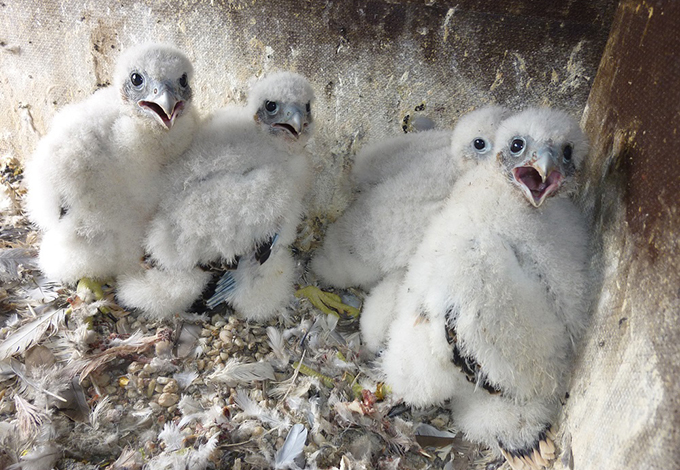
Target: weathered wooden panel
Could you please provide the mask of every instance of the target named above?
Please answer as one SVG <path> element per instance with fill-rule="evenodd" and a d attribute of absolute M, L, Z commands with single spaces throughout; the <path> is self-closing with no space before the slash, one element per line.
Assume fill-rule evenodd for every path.
<path fill-rule="evenodd" d="M 626 1 L 621 1 L 612 26 L 612 31 L 588 103 L 583 122 L 592 140 L 592 158 L 585 179 L 585 201 L 593 216 L 593 225 L 599 238 L 603 271 L 602 287 L 590 334 L 584 349 L 567 411 L 567 429 L 571 432 L 575 468 L 621 469 L 660 469 L 677 468 L 680 457 L 680 384 L 680 270 L 679 266 L 680 220 L 677 215 L 680 199 L 680 169 L 677 164 L 676 150 L 680 144 L 680 3 L 672 1 Z"/>

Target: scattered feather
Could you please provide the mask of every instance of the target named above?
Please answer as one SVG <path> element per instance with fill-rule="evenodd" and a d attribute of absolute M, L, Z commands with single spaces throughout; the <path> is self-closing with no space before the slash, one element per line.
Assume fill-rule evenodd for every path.
<path fill-rule="evenodd" d="M 213 453 L 217 446 L 218 440 L 218 435 L 214 435 L 204 444 L 200 446 L 197 450 L 193 450 L 188 453 L 186 468 L 194 470 L 205 470 L 209 463 L 211 454 Z"/>
<path fill-rule="evenodd" d="M 199 376 L 198 372 L 191 370 L 179 372 L 173 374 L 173 378 L 177 381 L 180 390 L 183 390 L 189 387 Z"/>
<path fill-rule="evenodd" d="M 56 362 L 54 355 L 47 347 L 41 345 L 37 345 L 27 351 L 24 356 L 24 363 L 29 371 L 34 369 L 54 366 Z"/>
<path fill-rule="evenodd" d="M 101 400 L 97 403 L 90 413 L 89 417 L 89 421 L 92 428 L 96 430 L 100 428 L 103 418 L 106 414 L 112 407 L 111 396 L 107 395 Z M 71 382 L 73 383 L 76 379 Z"/>
<path fill-rule="evenodd" d="M 172 452 L 183 448 L 185 436 L 181 431 L 179 426 L 171 422 L 166 422 L 163 429 L 159 434 L 158 437 L 165 445 L 165 452 Z"/>
<path fill-rule="evenodd" d="M 192 354 L 196 354 L 196 345 L 200 338 L 201 326 L 199 325 L 184 323 L 182 326 L 178 340 L 177 349 L 177 358 L 186 358 Z"/>
<path fill-rule="evenodd" d="M 128 447 L 126 447 L 121 453 L 117 460 L 112 463 L 106 470 L 141 470 L 143 463 L 143 458 L 141 452 L 137 451 Z"/>
<path fill-rule="evenodd" d="M 11 356 L 22 353 L 39 342 L 45 335 L 49 336 L 55 333 L 63 323 L 66 315 L 66 309 L 57 309 L 41 316 L 25 324 L 17 330 L 11 333 L 5 340 L 0 343 L 0 360 L 3 360 Z M 29 305 L 29 310 L 32 310 Z"/>
<path fill-rule="evenodd" d="M 31 387 L 37 391 L 41 392 L 50 396 L 64 403 L 68 402 L 65 398 L 44 388 L 40 384 L 29 378 L 28 378 L 25 370 L 25 366 L 18 361 L 12 358 L 9 362 L 11 367 L 14 372 L 21 380 L 25 384 Z M 44 374 L 42 377 L 45 378 Z"/>
<path fill-rule="evenodd" d="M 7 283 L 7 282 L 17 280 L 21 278 L 21 268 L 24 267 L 31 269 L 35 269 L 35 263 L 36 251 L 32 249 L 19 248 L 0 249 L 0 282 Z"/>
<path fill-rule="evenodd" d="M 286 342 L 282 333 L 275 327 L 269 326 L 266 331 L 269 341 L 268 341 L 271 348 L 277 358 L 283 360 L 288 360 L 288 355 L 286 352 Z"/>
<path fill-rule="evenodd" d="M 281 418 L 275 410 L 266 409 L 261 407 L 249 397 L 246 391 L 242 390 L 238 390 L 234 398 L 234 402 L 242 409 L 245 416 L 255 418 L 262 422 L 271 426 L 276 429 L 286 429 L 290 427 L 290 422 L 288 417 Z"/>
<path fill-rule="evenodd" d="M 37 447 L 22 456 L 20 462 L 17 463 L 8 467 L 8 470 L 44 470 L 51 469 L 60 457 L 61 452 L 54 444 L 45 444 Z"/>
<path fill-rule="evenodd" d="M 87 402 L 87 398 L 83 389 L 77 377 L 73 377 L 69 382 L 68 388 L 60 393 L 66 398 L 66 402 L 57 405 L 57 409 L 74 421 L 87 423 L 91 423 L 91 417 L 90 408 Z"/>
<path fill-rule="evenodd" d="M 111 341 L 111 347 L 99 353 L 83 359 L 74 362 L 73 367 L 73 371 L 74 375 L 79 374 L 81 382 L 90 374 L 105 364 L 120 356 L 128 355 L 142 352 L 158 341 L 162 332 L 160 330 L 156 335 L 150 336 L 144 336 L 141 331 L 137 331 L 127 339 L 123 339 L 117 338 Z"/>
<path fill-rule="evenodd" d="M 223 368 L 210 375 L 207 379 L 210 381 L 224 383 L 232 387 L 240 383 L 249 383 L 254 381 L 271 380 L 275 379 L 274 370 L 271 364 L 267 362 L 243 363 L 234 358 L 230 358 L 225 364 Z"/>
<path fill-rule="evenodd" d="M 416 426 L 415 435 L 416 442 L 422 447 L 445 447 L 451 445 L 456 438 L 456 434 L 446 431 L 441 431 L 430 425 L 425 423 L 421 423 Z"/>
<path fill-rule="evenodd" d="M 282 447 L 276 454 L 274 468 L 277 469 L 298 469 L 299 467 L 295 462 L 295 460 L 303 451 L 306 442 L 308 430 L 300 423 L 293 425 Z"/>
<path fill-rule="evenodd" d="M 0 382 L 3 382 L 12 378 L 16 376 L 16 374 L 13 369 L 11 365 L 9 360 L 0 361 Z"/>
<path fill-rule="evenodd" d="M 36 435 L 44 421 L 50 419 L 44 414 L 38 408 L 17 394 L 14 397 L 15 406 L 19 423 L 19 429 L 23 437 L 28 437 Z"/>

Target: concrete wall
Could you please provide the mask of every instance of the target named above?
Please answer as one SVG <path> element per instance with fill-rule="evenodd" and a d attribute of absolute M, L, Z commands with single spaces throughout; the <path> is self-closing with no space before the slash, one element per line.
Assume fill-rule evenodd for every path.
<path fill-rule="evenodd" d="M 343 205 L 342 193 L 335 190 L 357 149 L 368 140 L 402 132 L 419 116 L 428 117 L 440 128 L 450 128 L 461 113 L 492 101 L 517 106 L 548 104 L 563 107 L 580 116 L 607 37 L 615 0 L 572 0 L 560 2 L 515 0 L 407 1 L 233 0 L 172 2 L 93 0 L 58 2 L 36 0 L 3 0 L 0 4 L 0 106 L 0 154 L 12 153 L 22 159 L 30 154 L 55 112 L 65 104 L 82 99 L 108 82 L 118 51 L 141 41 L 156 40 L 172 42 L 187 52 L 196 66 L 195 98 L 199 107 L 207 113 L 231 101 L 243 101 L 249 78 L 275 70 L 291 69 L 306 75 L 315 87 L 318 99 L 315 109 L 318 126 L 317 140 L 312 147 L 323 170 L 317 189 L 318 205 L 338 209 Z"/>

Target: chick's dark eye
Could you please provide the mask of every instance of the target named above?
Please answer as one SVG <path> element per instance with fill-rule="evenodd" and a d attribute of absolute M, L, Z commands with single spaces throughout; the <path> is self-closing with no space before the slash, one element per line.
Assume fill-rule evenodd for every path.
<path fill-rule="evenodd" d="M 144 81 L 143 77 L 138 73 L 135 72 L 130 75 L 130 79 L 131 83 L 135 86 L 141 86 Z"/>
<path fill-rule="evenodd" d="M 516 155 L 522 152 L 525 146 L 525 141 L 520 138 L 516 138 L 511 141 L 510 147 L 510 151 L 512 154 L 516 154 Z"/>
<path fill-rule="evenodd" d="M 182 75 L 179 80 L 179 84 L 182 88 L 186 88 L 188 85 L 188 80 L 187 75 L 186 73 Z"/>
<path fill-rule="evenodd" d="M 476 138 L 473 142 L 473 144 L 474 148 L 478 151 L 482 151 L 486 149 L 487 145 L 487 144 L 484 139 L 480 138 Z"/>
<path fill-rule="evenodd" d="M 563 158 L 565 163 L 567 163 L 571 161 L 572 157 L 573 147 L 569 144 L 564 147 L 563 152 Z"/>
<path fill-rule="evenodd" d="M 274 113 L 278 110 L 278 105 L 276 102 L 270 101 L 266 101 L 265 103 L 265 107 L 266 111 L 273 114 Z"/>

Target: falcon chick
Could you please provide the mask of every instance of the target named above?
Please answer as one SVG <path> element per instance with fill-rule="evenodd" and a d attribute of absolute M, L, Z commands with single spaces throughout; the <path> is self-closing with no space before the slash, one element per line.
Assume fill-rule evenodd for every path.
<path fill-rule="evenodd" d="M 513 468 L 542 468 L 554 455 L 550 426 L 566 388 L 567 377 L 575 343 L 580 337 L 587 323 L 589 238 L 585 218 L 567 195 L 574 187 L 574 175 L 582 166 L 587 153 L 587 142 L 577 123 L 564 112 L 548 109 L 529 109 L 502 122 L 495 137 L 497 160 L 484 161 L 461 177 L 441 213 L 434 217 L 410 264 L 398 294 L 396 318 L 389 328 L 387 347 L 380 361 L 388 382 L 395 394 L 414 406 L 430 406 L 450 399 L 453 419 L 470 440 L 486 444 L 506 457 Z"/>
<path fill-rule="evenodd" d="M 210 309 L 225 301 L 246 318 L 257 319 L 267 318 L 286 306 L 292 293 L 295 264 L 288 246 L 295 240 L 297 225 L 303 213 L 302 200 L 310 184 L 310 166 L 304 146 L 313 131 L 311 104 L 314 97 L 311 87 L 305 77 L 289 72 L 280 72 L 267 77 L 254 85 L 245 108 L 228 107 L 216 112 L 200 130 L 193 144 L 180 163 L 169 168 L 166 177 L 168 188 L 147 237 L 146 246 L 153 267 L 141 275 L 128 276 L 119 283 L 118 298 L 123 305 L 137 308 L 149 316 L 161 318 L 186 310 L 202 293 L 215 273 L 227 271 L 217 283 L 217 290 L 207 303 Z"/>
<path fill-rule="evenodd" d="M 160 44 L 144 44 L 126 50 L 118 59 L 113 78 L 113 86 L 100 90 L 82 102 L 67 106 L 56 115 L 48 133 L 40 142 L 35 153 L 26 165 L 25 180 L 28 189 L 26 207 L 29 217 L 43 232 L 38 264 L 47 276 L 65 283 L 73 283 L 84 277 L 104 280 L 139 269 L 139 262 L 143 254 L 142 244 L 146 227 L 159 201 L 159 177 L 162 166 L 182 154 L 191 142 L 196 121 L 192 100 L 193 67 L 186 56 L 174 47 Z"/>
<path fill-rule="evenodd" d="M 420 241 L 431 217 L 440 210 L 458 176 L 465 171 L 491 155 L 494 134 L 498 125 L 508 114 L 508 110 L 498 106 L 487 106 L 471 112 L 461 117 L 452 131 L 431 131 L 401 136 L 369 146 L 357 155 L 352 175 L 358 191 L 357 198 L 347 210 L 328 230 L 323 244 L 313 260 L 311 267 L 323 281 L 336 287 L 358 285 L 372 289 L 364 304 L 360 319 L 363 344 L 371 351 L 377 351 L 382 344 L 393 312 L 395 299 L 393 295 L 402 279 L 404 270 Z"/>
<path fill-rule="evenodd" d="M 488 106 L 461 117 L 453 131 L 430 131 L 405 135 L 369 146 L 357 155 L 352 175 L 358 190 L 356 199 L 337 221 L 329 227 L 322 246 L 312 260 L 311 268 L 325 283 L 342 288 L 353 286 L 372 287 L 387 274 L 403 268 L 421 240 L 426 223 L 441 207 L 458 175 L 489 155 L 492 137 L 497 125 L 506 115 L 507 111 L 502 107 Z"/>

